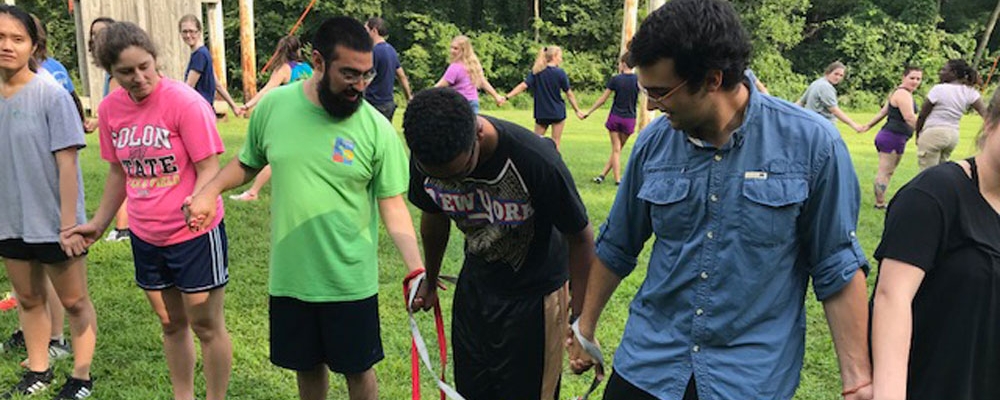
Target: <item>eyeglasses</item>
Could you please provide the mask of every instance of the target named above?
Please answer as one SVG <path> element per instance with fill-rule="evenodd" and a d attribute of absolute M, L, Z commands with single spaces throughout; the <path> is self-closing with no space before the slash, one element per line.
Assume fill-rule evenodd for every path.
<path fill-rule="evenodd" d="M 424 175 L 437 179 L 451 181 L 456 181 L 464 178 L 471 174 L 475 170 L 479 154 L 480 145 L 478 140 L 475 140 L 472 148 L 469 152 L 469 158 L 464 164 L 463 168 L 458 172 L 447 176 L 437 176 L 427 171 L 418 160 L 414 160 L 414 164 L 417 170 Z"/>
<path fill-rule="evenodd" d="M 377 74 L 377 71 L 373 69 L 365 72 L 361 72 L 356 70 L 348 69 L 341 69 L 339 71 L 343 78 L 346 83 L 351 84 L 356 84 L 362 81 L 366 84 L 370 84 L 375 78 Z"/>
<path fill-rule="evenodd" d="M 681 83 L 673 88 L 669 89 L 666 93 L 657 97 L 653 97 L 655 96 L 645 88 L 641 89 L 651 102 L 663 105 L 663 102 L 675 94 L 678 90 L 686 85 L 687 81 L 686 80 Z"/>

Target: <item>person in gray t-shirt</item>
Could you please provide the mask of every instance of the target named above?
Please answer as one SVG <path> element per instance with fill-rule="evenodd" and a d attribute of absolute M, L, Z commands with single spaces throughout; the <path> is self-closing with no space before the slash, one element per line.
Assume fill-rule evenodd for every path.
<path fill-rule="evenodd" d="M 857 132 L 861 132 L 862 126 L 856 123 L 838 107 L 837 92 L 834 86 L 840 83 L 844 78 L 846 67 L 843 63 L 836 61 L 827 66 L 823 76 L 817 79 L 811 83 L 800 99 L 795 103 L 818 113 L 833 123 L 838 119 L 848 125 Z"/>
<path fill-rule="evenodd" d="M 65 232 L 86 221 L 82 180 L 77 151 L 85 145 L 83 129 L 78 113 L 69 93 L 57 83 L 36 74 L 37 66 L 32 59 L 32 50 L 39 44 L 39 33 L 35 23 L 27 13 L 13 6 L 0 5 L 0 37 L 5 57 L 0 57 L 0 255 L 22 311 L 23 338 L 28 355 L 27 370 L 17 384 L 0 394 L 2 398 L 34 394 L 50 385 L 55 380 L 49 360 L 50 325 L 44 289 L 50 275 L 57 295 L 69 315 L 74 353 L 74 369 L 57 397 L 81 399 L 89 395 L 91 388 L 90 372 L 96 336 L 96 316 L 87 292 L 84 238 Z"/>

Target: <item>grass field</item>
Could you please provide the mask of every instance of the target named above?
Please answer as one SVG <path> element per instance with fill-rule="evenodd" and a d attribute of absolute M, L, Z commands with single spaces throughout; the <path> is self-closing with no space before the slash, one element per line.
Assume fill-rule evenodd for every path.
<path fill-rule="evenodd" d="M 96 399 L 169 399 L 171 392 L 161 345 L 160 327 L 141 290 L 135 286 L 129 244 L 100 242 L 91 249 L 89 260 L 89 284 L 99 320 L 98 344 L 93 369 Z M 230 278 L 226 304 L 227 320 L 234 347 L 233 373 L 229 393 L 231 399 L 297 399 L 293 373 L 273 367 L 268 360 L 267 295 L 267 266 L 269 242 L 269 195 L 264 191 L 261 201 L 246 203 L 226 201 L 230 254 Z M 386 359 L 376 366 L 381 399 L 410 399 L 409 337 L 400 286 L 405 269 L 384 231 L 380 239 L 380 308 Z M 563 153 L 595 226 L 604 221 L 616 193 L 614 184 L 597 185 L 590 182 L 607 160 L 609 144 L 604 126 L 605 110 L 584 121 L 570 120 L 563 138 Z M 840 385 L 837 363 L 821 306 L 810 294 L 807 300 L 808 324 L 805 365 L 796 399 L 839 399 Z M 883 212 L 873 209 L 872 180 L 877 168 L 877 154 L 872 144 L 875 129 L 865 134 L 857 134 L 840 124 L 844 139 L 850 149 L 862 190 L 862 205 L 858 231 L 864 251 L 871 256 L 881 235 Z M 626 320 L 628 303 L 644 278 L 649 248 L 640 258 L 640 267 L 621 284 L 601 318 L 597 336 L 603 344 L 606 357 L 612 356 Z M 91 135 L 81 157 L 85 178 L 88 215 L 92 215 L 99 201 L 108 165 L 98 157 L 97 136 Z M 243 143 L 247 121 L 232 119 L 219 125 L 228 150 L 222 161 L 229 161 Z M 891 194 L 917 173 L 915 147 L 911 141 L 890 189 Z M 962 140 L 954 157 L 965 157 L 974 151 L 972 139 L 982 123 L 978 116 L 963 119 Z M 5 354 L 0 365 L 0 382 L 4 386 L 15 383 L 23 354 Z M 563 376 L 562 398 L 580 395 L 589 383 L 592 375 L 575 376 L 566 369 Z M 445 273 L 457 273 L 462 259 L 462 237 L 458 234 L 452 236 L 445 264 Z M 525 109 L 488 113 L 531 127 L 531 112 Z M 347 399 L 346 386 L 341 378 L 332 377 L 330 399 Z M 0 321 L 0 331 L 5 335 L 17 325 L 15 314 L 9 311 Z M 431 381 L 424 372 L 423 399 L 438 398 Z M 73 364 L 66 360 L 56 363 L 57 376 L 69 373 Z M 450 315 L 451 291 L 441 292 L 446 318 Z M 425 335 L 433 334 L 429 313 L 422 316 Z M 864 124 L 872 113 L 853 113 L 852 118 Z M 403 110 L 397 111 L 395 124 L 399 126 Z M 195 387 L 205 387 L 200 375 Z M 204 398 L 204 389 L 197 389 L 198 398 Z M 0 281 L 0 287 L 9 287 L 9 283 Z"/>

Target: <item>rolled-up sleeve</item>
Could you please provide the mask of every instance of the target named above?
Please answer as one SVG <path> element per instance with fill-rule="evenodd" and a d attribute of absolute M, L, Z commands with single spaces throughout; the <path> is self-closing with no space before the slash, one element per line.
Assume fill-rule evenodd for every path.
<path fill-rule="evenodd" d="M 817 299 L 822 301 L 839 292 L 854 276 L 861 269 L 866 275 L 870 269 L 858 239 L 856 230 L 860 205 L 860 189 L 850 156 L 845 145 L 838 135 L 820 156 L 817 164 L 812 173 L 813 177 L 811 193 L 798 222 L 799 235 L 803 240 L 803 248 L 807 253 L 807 262 Z M 824 135 L 828 132 L 817 132 Z"/>
<path fill-rule="evenodd" d="M 596 253 L 598 257 L 607 268 L 623 279 L 635 269 L 638 256 L 652 231 L 648 205 L 637 197 L 644 180 L 642 159 L 645 147 L 639 142 L 629 161 L 608 217 L 600 229 L 596 242 Z"/>

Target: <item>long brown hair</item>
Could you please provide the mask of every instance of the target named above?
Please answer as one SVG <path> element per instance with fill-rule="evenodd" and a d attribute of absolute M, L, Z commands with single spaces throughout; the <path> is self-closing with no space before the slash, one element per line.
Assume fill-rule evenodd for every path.
<path fill-rule="evenodd" d="M 476 55 L 469 38 L 463 35 L 460 35 L 453 38 L 452 43 L 456 43 L 459 49 L 459 54 L 450 61 L 454 63 L 457 62 L 464 65 L 472 82 L 477 88 L 482 86 L 485 81 L 483 69 L 480 61 Z"/>
<path fill-rule="evenodd" d="M 290 62 L 302 62 L 303 58 L 301 54 L 301 44 L 299 38 L 293 35 L 288 35 L 279 40 L 276 50 L 275 58 L 270 68 L 271 72 L 275 71 L 284 65 Z"/>

